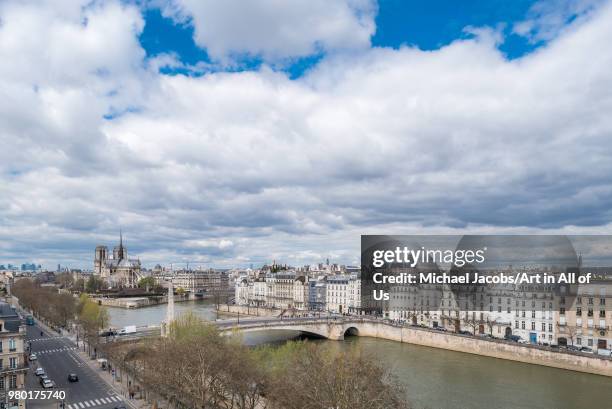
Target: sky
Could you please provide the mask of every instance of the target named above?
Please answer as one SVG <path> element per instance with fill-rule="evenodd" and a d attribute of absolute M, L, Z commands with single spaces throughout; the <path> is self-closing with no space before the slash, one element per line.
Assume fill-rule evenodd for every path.
<path fill-rule="evenodd" d="M 205 267 L 256 266 L 274 260 L 295 265 L 325 261 L 357 265 L 361 234 L 559 233 L 564 234 L 608 234 L 612 232 L 612 46 L 612 2 L 601 0 L 477 0 L 467 1 L 333 0 L 279 0 L 21 1 L 0 1 L 0 264 L 34 262 L 53 269 L 58 264 L 91 269 L 95 245 L 115 246 L 121 228 L 131 257 L 139 257 L 145 266 L 188 263 Z"/>

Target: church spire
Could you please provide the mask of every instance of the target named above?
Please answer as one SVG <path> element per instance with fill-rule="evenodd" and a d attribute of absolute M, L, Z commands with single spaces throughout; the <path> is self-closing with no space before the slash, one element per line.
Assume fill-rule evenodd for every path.
<path fill-rule="evenodd" d="M 122 234 L 122 230 L 120 227 L 120 240 L 118 254 L 120 260 L 124 259 L 125 257 L 125 250 L 123 245 Z"/>

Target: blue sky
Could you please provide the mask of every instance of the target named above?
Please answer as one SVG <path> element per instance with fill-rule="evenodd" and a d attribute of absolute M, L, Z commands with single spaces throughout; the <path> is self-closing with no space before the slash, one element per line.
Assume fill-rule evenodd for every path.
<path fill-rule="evenodd" d="M 510 59 L 518 58 L 544 45 L 543 41 L 534 42 L 525 37 L 513 33 L 512 28 L 513 24 L 526 19 L 537 0 L 474 0 L 464 1 L 442 0 L 423 1 L 383 0 L 378 3 L 378 9 L 375 20 L 376 32 L 371 41 L 373 47 L 390 47 L 397 48 L 404 45 L 414 46 L 424 50 L 435 50 L 447 45 L 453 41 L 470 35 L 464 31 L 466 27 L 496 27 L 503 33 L 504 39 L 498 48 Z M 145 27 L 140 37 L 140 41 L 148 56 L 155 56 L 161 53 L 176 53 L 182 62 L 189 64 L 195 64 L 199 62 L 212 62 L 205 49 L 196 45 L 193 38 L 194 26 L 188 22 L 176 22 L 170 17 L 164 16 L 160 8 L 152 6 L 144 10 Z M 323 56 L 324 52 L 310 56 L 292 59 L 280 65 L 278 69 L 286 71 L 294 78 L 301 76 L 304 72 L 319 62 Z M 242 70 L 257 69 L 262 63 L 262 59 L 256 56 L 240 59 L 240 66 L 233 69 Z M 167 73 L 186 73 L 185 69 L 167 69 Z"/>
<path fill-rule="evenodd" d="M 329 0 L 162 0 L 140 1 L 108 0 L 0 1 L 0 227 L 0 264 L 29 262 L 89 267 L 96 244 L 115 245 L 120 227 L 131 253 L 148 266 L 168 263 L 224 267 L 258 265 L 272 260 L 297 265 L 329 259 L 341 263 L 358 263 L 360 234 L 447 234 L 612 233 L 612 121 L 612 70 L 612 2 L 608 0 L 467 1 Z"/>

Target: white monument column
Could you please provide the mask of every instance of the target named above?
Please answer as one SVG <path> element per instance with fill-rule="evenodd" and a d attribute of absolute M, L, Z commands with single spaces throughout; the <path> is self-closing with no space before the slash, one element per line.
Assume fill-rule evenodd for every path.
<path fill-rule="evenodd" d="M 166 337 L 169 335 L 170 327 L 171 323 L 175 320 L 174 311 L 174 292 L 172 278 L 168 282 L 167 306 L 167 311 L 166 320 L 162 323 L 161 334 Z"/>

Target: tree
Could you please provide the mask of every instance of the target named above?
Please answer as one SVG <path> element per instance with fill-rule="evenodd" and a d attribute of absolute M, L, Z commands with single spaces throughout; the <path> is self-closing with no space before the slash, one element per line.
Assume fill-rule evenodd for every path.
<path fill-rule="evenodd" d="M 346 408 L 369 409 L 406 408 L 405 393 L 394 380 L 388 370 L 374 360 L 365 356 L 360 350 L 341 351 L 329 345 L 317 345 L 307 343 L 290 343 L 276 352 L 277 356 L 268 357 L 267 361 L 272 363 L 270 379 L 265 392 L 272 408 L 285 409 L 318 408 Z"/>
<path fill-rule="evenodd" d="M 94 275 L 91 275 L 88 280 L 86 284 L 86 291 L 89 293 L 94 293 L 107 286 L 106 285 L 105 282 L 100 278 Z"/>
<path fill-rule="evenodd" d="M 107 310 L 88 298 L 85 294 L 85 300 L 82 294 L 79 304 L 78 309 L 80 309 L 78 320 L 79 324 L 83 329 L 85 338 L 88 340 L 88 344 L 90 348 L 92 344 L 97 346 L 100 331 L 108 326 L 109 320 L 109 316 Z"/>
<path fill-rule="evenodd" d="M 85 291 L 86 283 L 84 279 L 82 278 L 78 278 L 74 283 L 73 288 L 77 291 Z"/>
<path fill-rule="evenodd" d="M 75 298 L 71 294 L 65 293 L 61 293 L 56 296 L 54 304 L 57 314 L 58 320 L 58 324 L 62 327 L 67 327 L 70 321 L 75 318 L 76 309 L 76 305 Z"/>
<path fill-rule="evenodd" d="M 264 347 L 253 349 L 244 345 L 238 337 L 221 335 L 217 327 L 205 322 L 191 312 L 181 316 L 170 325 L 169 337 L 144 340 L 134 343 L 112 343 L 102 345 L 110 359 L 131 377 L 136 380 L 151 394 L 162 397 L 174 408 L 241 409 L 292 409 L 313 408 L 398 409 L 407 407 L 404 391 L 399 387 L 386 368 L 357 350 L 341 352 L 332 345 L 315 345 L 311 343 L 291 342 L 280 348 Z"/>
<path fill-rule="evenodd" d="M 75 282 L 73 277 L 71 273 L 67 272 L 65 272 L 57 275 L 56 274 L 55 280 L 58 285 L 62 288 L 71 288 L 73 287 Z"/>
<path fill-rule="evenodd" d="M 156 283 L 154 278 L 150 276 L 146 277 L 144 277 L 139 280 L 138 285 L 139 288 L 145 288 L 148 293 L 150 289 L 152 289 L 156 287 Z"/>
<path fill-rule="evenodd" d="M 567 325 L 568 324 L 562 324 L 559 322 L 557 322 L 556 325 L 559 331 L 559 335 L 565 335 L 570 342 L 573 347 L 579 328 L 579 327 Z"/>
<path fill-rule="evenodd" d="M 485 321 L 486 324 L 488 329 L 489 329 L 489 335 L 492 336 L 493 336 L 493 329 L 497 322 L 496 320 L 492 320 L 488 315 Z"/>

